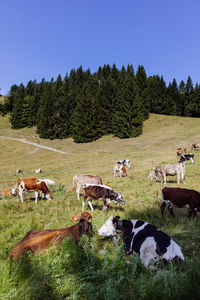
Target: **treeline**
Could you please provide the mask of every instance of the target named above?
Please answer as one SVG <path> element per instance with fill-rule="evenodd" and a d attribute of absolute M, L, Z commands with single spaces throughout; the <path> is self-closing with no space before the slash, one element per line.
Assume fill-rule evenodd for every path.
<path fill-rule="evenodd" d="M 89 142 L 97 139 L 103 135 L 108 134 L 113 134 L 120 138 L 136 137 L 142 133 L 143 121 L 148 118 L 150 112 L 154 113 L 171 115 L 200 117 L 200 85 L 193 86 L 192 79 L 188 77 L 187 82 L 181 81 L 179 87 L 175 79 L 167 86 L 163 78 L 156 75 L 148 77 L 143 66 L 139 66 L 135 74 L 132 64 L 119 70 L 114 66 L 104 65 L 104 68 L 99 67 L 98 72 L 91 74 L 90 70 L 84 71 L 81 66 L 77 70 L 73 70 L 62 79 L 60 74 L 56 80 L 46 81 L 43 79 L 39 84 L 35 81 L 29 81 L 27 85 L 13 85 L 10 90 L 7 105 L 7 111 L 11 112 L 10 119 L 13 128 L 31 127 L 36 125 L 37 131 L 41 138 L 58 139 L 73 137 L 75 142 Z"/>

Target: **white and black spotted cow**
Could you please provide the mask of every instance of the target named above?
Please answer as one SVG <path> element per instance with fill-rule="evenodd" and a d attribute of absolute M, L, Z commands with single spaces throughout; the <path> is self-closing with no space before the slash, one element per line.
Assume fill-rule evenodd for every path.
<path fill-rule="evenodd" d="M 131 165 L 131 161 L 126 159 L 125 160 L 121 160 L 115 163 L 118 164 L 125 166 L 129 169 L 130 169 Z"/>
<path fill-rule="evenodd" d="M 185 155 L 181 155 L 181 157 L 179 161 L 179 163 L 180 163 L 191 160 L 193 164 L 194 160 L 194 154 L 183 154 Z"/>
<path fill-rule="evenodd" d="M 160 230 L 154 226 L 144 221 L 138 220 L 118 220 L 120 219 L 119 215 L 114 218 L 111 216 L 103 226 L 99 229 L 98 234 L 102 236 L 107 236 L 112 235 L 113 237 L 116 233 L 116 230 L 119 230 L 123 232 L 123 240 L 125 248 L 126 253 L 129 254 L 138 253 L 142 262 L 145 266 L 149 266 L 151 262 L 154 263 L 157 261 L 161 261 L 164 263 L 174 260 L 184 260 L 183 254 L 179 245 L 172 240 L 168 235 Z"/>

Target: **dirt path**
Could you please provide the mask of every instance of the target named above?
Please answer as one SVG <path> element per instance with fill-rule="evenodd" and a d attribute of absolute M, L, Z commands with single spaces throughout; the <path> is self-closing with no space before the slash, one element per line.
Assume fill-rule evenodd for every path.
<path fill-rule="evenodd" d="M 14 138 L 8 137 L 0 136 L 0 138 L 5 139 L 17 141 L 29 144 L 35 146 L 39 148 L 41 148 L 52 151 L 63 154 L 71 154 L 69 153 L 57 150 L 53 148 L 45 146 L 40 145 L 36 143 L 31 142 L 23 140 L 23 139 Z"/>

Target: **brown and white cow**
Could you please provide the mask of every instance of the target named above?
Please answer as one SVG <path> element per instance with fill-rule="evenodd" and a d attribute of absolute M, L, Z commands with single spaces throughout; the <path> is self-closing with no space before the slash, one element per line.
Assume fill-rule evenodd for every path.
<path fill-rule="evenodd" d="M 40 168 L 38 170 L 37 168 L 34 172 L 37 174 L 41 173 L 42 171 Z"/>
<path fill-rule="evenodd" d="M 194 190 L 184 188 L 168 187 L 164 187 L 162 188 L 161 197 L 161 207 L 160 205 L 162 216 L 164 216 L 164 211 L 167 205 L 168 205 L 168 209 L 173 218 L 175 215 L 173 211 L 173 207 L 184 208 L 188 208 L 189 210 L 189 216 L 193 215 L 194 218 L 196 216 L 196 212 L 200 210 L 200 193 Z"/>
<path fill-rule="evenodd" d="M 15 187 L 19 189 L 19 193 L 18 193 L 22 202 L 23 202 L 23 192 L 26 191 L 34 191 L 35 193 L 35 203 L 39 202 L 38 201 L 39 192 L 43 192 L 41 193 L 49 200 L 51 200 L 53 197 L 52 193 L 49 190 L 45 182 L 39 179 L 35 178 L 19 178 Z"/>
<path fill-rule="evenodd" d="M 177 152 L 177 156 L 180 156 L 186 153 L 186 149 L 184 148 L 178 148 L 176 154 Z"/>
<path fill-rule="evenodd" d="M 195 150 L 200 149 L 200 143 L 194 143 L 196 144 L 192 144 L 191 149 Z"/>
<path fill-rule="evenodd" d="M 92 200 L 95 200 L 102 199 L 103 203 L 104 203 L 104 207 L 103 209 L 106 214 L 107 212 L 107 204 L 111 202 L 112 202 L 115 204 L 120 203 L 118 204 L 124 205 L 125 203 L 124 199 L 121 193 L 116 192 L 109 187 L 104 185 L 90 184 L 85 184 L 84 186 L 83 184 L 84 196 L 82 203 L 82 211 L 84 211 L 85 202 L 87 198 L 89 198 L 88 203 L 92 211 L 94 210 L 92 204 Z"/>
<path fill-rule="evenodd" d="M 166 176 L 173 176 L 177 175 L 177 184 L 181 183 L 180 182 L 180 176 L 184 184 L 185 182 L 185 167 L 184 163 L 180 163 L 176 164 L 169 164 L 157 166 L 152 170 L 154 171 L 150 173 L 149 177 L 151 180 L 156 179 L 158 179 L 160 176 L 162 179 L 162 183 L 163 181 L 165 185 L 166 183 Z"/>
<path fill-rule="evenodd" d="M 47 249 L 52 245 L 61 243 L 65 237 L 69 236 L 72 240 L 76 241 L 80 239 L 81 235 L 86 234 L 91 231 L 92 227 L 91 222 L 92 222 L 92 218 L 91 214 L 87 212 L 83 212 L 80 217 L 78 224 L 72 226 L 67 228 L 59 229 L 49 229 L 38 231 L 34 230 L 30 230 L 21 241 L 16 244 L 13 249 L 10 253 L 8 258 L 10 259 L 14 258 L 18 258 L 22 255 L 28 251 L 34 253 L 39 252 L 43 252 Z"/>
<path fill-rule="evenodd" d="M 22 169 L 18 169 L 17 171 L 16 169 L 16 174 L 24 173 L 23 172 L 23 170 Z"/>
<path fill-rule="evenodd" d="M 127 174 L 125 166 L 122 164 L 115 164 L 114 167 L 114 177 L 117 177 L 119 173 L 120 178 L 121 177 L 123 177 L 127 176 Z"/>
<path fill-rule="evenodd" d="M 86 174 L 78 174 L 80 175 L 75 175 L 73 178 L 73 184 L 72 191 L 74 191 L 74 186 L 76 182 L 77 187 L 76 191 L 77 195 L 77 199 L 80 200 L 80 188 L 85 184 L 103 184 L 102 180 L 99 176 Z"/>
<path fill-rule="evenodd" d="M 8 189 L 10 190 L 6 190 L 0 191 L 0 197 L 10 197 L 18 195 L 17 194 L 15 189 Z"/>

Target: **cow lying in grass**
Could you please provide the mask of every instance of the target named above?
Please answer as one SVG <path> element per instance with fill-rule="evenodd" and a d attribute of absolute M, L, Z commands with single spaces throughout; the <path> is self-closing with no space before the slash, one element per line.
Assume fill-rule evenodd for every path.
<path fill-rule="evenodd" d="M 65 237 L 69 236 L 72 240 L 76 241 L 80 239 L 81 235 L 86 234 L 91 231 L 92 227 L 91 222 L 92 222 L 92 218 L 91 214 L 87 212 L 83 212 L 81 215 L 77 224 L 67 228 L 59 229 L 55 229 L 51 230 L 49 229 L 38 231 L 34 230 L 30 230 L 21 241 L 16 244 L 12 250 L 9 255 L 9 259 L 14 258 L 18 258 L 22 255 L 28 251 L 34 253 L 39 252 L 43 252 L 47 249 L 52 245 L 61 243 Z"/>
<path fill-rule="evenodd" d="M 174 260 L 178 260 L 183 261 L 184 257 L 182 252 L 180 246 L 171 239 L 168 235 L 149 223 L 139 220 L 118 220 L 121 218 L 118 216 L 115 217 L 111 216 L 103 226 L 99 229 L 98 234 L 101 236 L 114 236 L 117 229 L 123 233 L 123 239 L 125 250 L 127 254 L 132 254 L 136 253 L 139 254 L 141 260 L 144 265 L 147 266 L 158 261 L 162 261 L 164 263 Z"/>
<path fill-rule="evenodd" d="M 8 190 L 4 190 L 0 191 L 0 197 L 12 197 L 17 195 L 16 190 L 14 189 L 10 189 Z"/>

